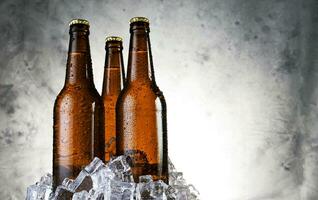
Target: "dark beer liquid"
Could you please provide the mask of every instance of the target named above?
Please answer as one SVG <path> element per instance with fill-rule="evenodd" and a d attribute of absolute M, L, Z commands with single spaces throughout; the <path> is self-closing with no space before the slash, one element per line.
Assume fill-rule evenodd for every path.
<path fill-rule="evenodd" d="M 105 161 L 109 161 L 116 153 L 116 116 L 115 109 L 118 96 L 121 90 L 123 79 L 124 81 L 124 74 L 122 52 L 122 41 L 108 41 L 105 46 L 106 52 L 105 66 L 104 73 L 104 79 L 102 96 L 104 104 L 105 110 L 105 115 L 104 113 L 105 121 Z"/>
<path fill-rule="evenodd" d="M 131 34 L 129 52 L 127 79 L 123 91 L 121 92 L 116 105 L 116 123 L 117 139 L 116 143 L 117 151 L 117 155 L 129 155 L 132 159 L 132 169 L 135 181 L 138 181 L 138 176 L 151 174 L 154 180 L 160 179 L 168 183 L 168 164 L 167 159 L 168 155 L 167 144 L 166 104 L 163 94 L 156 85 L 150 53 L 149 30 L 149 24 L 144 22 L 133 22 L 130 29 Z"/>
<path fill-rule="evenodd" d="M 53 152 L 53 180 L 54 188 L 62 183 L 65 177 L 75 178 L 85 165 L 90 163 L 95 156 L 99 157 L 100 159 L 104 160 L 104 132 L 103 103 L 101 98 L 94 86 L 88 37 L 89 33 L 87 25 L 79 24 L 75 24 L 70 26 L 70 42 L 68 56 L 65 85 L 57 97 L 54 107 L 54 129 Z"/>

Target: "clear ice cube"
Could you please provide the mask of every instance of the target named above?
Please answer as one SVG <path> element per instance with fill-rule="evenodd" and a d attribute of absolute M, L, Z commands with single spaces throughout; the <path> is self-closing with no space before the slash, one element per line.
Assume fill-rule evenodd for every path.
<path fill-rule="evenodd" d="M 136 183 L 120 182 L 122 181 L 112 180 L 111 181 L 109 189 L 108 187 L 104 194 L 105 196 L 105 200 L 134 200 L 135 184 Z"/>
<path fill-rule="evenodd" d="M 169 159 L 168 157 L 168 171 L 169 173 L 174 172 L 176 172 L 176 168 L 175 167 L 171 161 L 170 157 Z"/>
<path fill-rule="evenodd" d="M 72 198 L 72 200 L 89 200 L 89 193 L 85 190 L 83 190 L 83 191 L 75 193 L 74 194 Z"/>
<path fill-rule="evenodd" d="M 73 195 L 73 192 L 67 189 L 66 187 L 62 186 L 58 186 L 56 189 L 55 193 L 54 200 L 71 200 Z"/>
<path fill-rule="evenodd" d="M 52 186 L 52 175 L 48 173 L 46 174 L 45 175 L 41 177 L 39 184 L 41 185 Z"/>
<path fill-rule="evenodd" d="M 115 175 L 106 165 L 102 164 L 102 161 L 98 160 L 99 163 L 95 162 L 94 166 L 96 166 L 95 169 L 91 168 L 85 168 L 85 170 L 87 170 L 92 180 L 93 186 L 94 190 L 95 189 L 109 185 L 109 180 L 114 178 L 115 176 Z"/>
<path fill-rule="evenodd" d="M 116 158 L 111 160 L 107 165 L 111 171 L 115 172 L 113 173 L 122 172 L 126 172 L 130 170 L 130 165 L 128 163 L 129 158 L 127 156 L 121 155 L 123 156 L 120 156 Z"/>
<path fill-rule="evenodd" d="M 38 186 L 36 185 L 32 185 L 27 188 L 27 193 L 26 200 L 35 200 L 37 199 L 38 191 Z"/>
<path fill-rule="evenodd" d="M 139 200 L 148 199 L 152 199 L 152 197 L 150 195 L 152 187 L 153 182 L 151 178 L 150 180 L 150 177 L 142 176 L 141 178 L 142 182 L 139 182 L 136 187 L 136 199 Z"/>
<path fill-rule="evenodd" d="M 113 173 L 115 177 L 112 177 L 115 179 L 119 181 L 128 182 L 134 182 L 134 181 L 129 163 L 130 161 L 130 157 L 126 156 L 123 155 L 111 160 L 107 165 L 106 167 Z"/>
<path fill-rule="evenodd" d="M 79 192 L 84 190 L 89 191 L 93 186 L 92 178 L 90 176 L 86 171 L 87 170 L 82 170 L 75 180 L 74 181 L 71 186 L 73 190 L 71 191 Z"/>
<path fill-rule="evenodd" d="M 139 183 L 148 183 L 153 181 L 153 180 L 151 175 L 141 175 L 143 176 L 139 176 Z"/>
<path fill-rule="evenodd" d="M 84 190 L 88 191 L 92 188 L 93 182 L 92 184 L 92 180 L 89 174 L 84 170 L 82 170 L 78 176 L 77 176 L 75 180 L 69 179 L 70 178 L 65 178 L 62 183 L 62 187 L 63 186 L 68 190 L 74 192 L 79 192 Z"/>
<path fill-rule="evenodd" d="M 167 197 L 168 200 L 176 200 L 176 191 L 174 187 L 173 189 L 173 187 L 169 185 L 166 190 L 165 193 Z"/>
<path fill-rule="evenodd" d="M 186 185 L 186 182 L 184 178 L 183 177 L 183 173 L 181 172 L 170 172 L 169 175 L 169 185 Z"/>
<path fill-rule="evenodd" d="M 180 199 L 185 200 L 189 200 L 190 192 L 188 187 L 186 186 L 180 186 L 177 185 L 173 187 L 176 189 L 176 199 L 179 200 L 179 199 L 182 200 Z"/>
<path fill-rule="evenodd" d="M 150 196 L 155 199 L 158 200 L 166 200 L 167 198 L 165 192 L 167 189 L 168 187 L 169 186 L 162 181 L 160 179 L 159 181 L 151 182 L 150 185 L 151 185 L 150 188 Z"/>
<path fill-rule="evenodd" d="M 189 184 L 188 187 L 190 194 L 190 200 L 195 200 L 199 199 L 200 194 L 198 190 L 191 184 Z"/>
<path fill-rule="evenodd" d="M 91 189 L 89 193 L 90 198 L 93 200 L 104 200 L 104 188 L 100 188 L 98 189 Z"/>
<path fill-rule="evenodd" d="M 75 186 L 74 188 L 75 184 L 74 186 L 74 180 L 69 178 L 65 178 L 62 183 L 62 187 L 63 186 L 69 190 L 71 191 L 75 191 Z"/>
<path fill-rule="evenodd" d="M 90 174 L 92 174 L 104 167 L 105 167 L 105 165 L 99 158 L 95 157 L 91 163 L 85 167 L 86 172 Z"/>
<path fill-rule="evenodd" d="M 130 170 L 128 171 L 123 173 L 120 180 L 124 182 L 134 182 L 134 180 L 132 172 Z"/>
<path fill-rule="evenodd" d="M 27 193 L 26 200 L 36 200 L 40 199 L 43 200 L 47 200 L 49 199 L 52 192 L 52 176 L 51 174 L 47 174 L 43 176 L 42 176 L 39 182 L 38 182 L 34 185 L 29 186 L 27 189 Z"/>

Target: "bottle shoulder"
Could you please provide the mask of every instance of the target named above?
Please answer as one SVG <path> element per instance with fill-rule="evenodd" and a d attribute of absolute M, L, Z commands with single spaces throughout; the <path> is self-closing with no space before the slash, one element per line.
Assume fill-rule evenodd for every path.
<path fill-rule="evenodd" d="M 94 87 L 85 87 L 77 85 L 71 85 L 73 86 L 67 85 L 69 86 L 64 86 L 60 92 L 57 96 L 55 102 L 55 104 L 72 101 L 70 102 L 79 102 L 77 101 L 89 102 L 94 103 L 95 102 L 98 104 L 103 104 L 101 97 L 97 91 Z"/>
<path fill-rule="evenodd" d="M 120 105 L 120 103 L 128 102 L 132 102 L 149 103 L 153 102 L 154 103 L 158 101 L 159 101 L 163 104 L 165 104 L 165 98 L 162 92 L 156 85 L 144 84 L 131 84 L 130 86 L 128 83 L 120 93 L 118 97 L 118 101 Z"/>

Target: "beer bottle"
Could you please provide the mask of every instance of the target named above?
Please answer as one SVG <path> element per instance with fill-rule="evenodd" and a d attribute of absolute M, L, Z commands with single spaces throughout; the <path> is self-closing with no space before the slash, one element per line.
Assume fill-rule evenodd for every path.
<path fill-rule="evenodd" d="M 70 38 L 68 56 L 66 70 L 66 77 L 64 86 L 56 99 L 54 107 L 54 124 L 53 157 L 53 184 L 54 190 L 66 177 L 75 178 L 84 166 L 90 163 L 94 157 L 98 157 L 104 161 L 104 109 L 102 100 L 94 86 L 91 60 L 89 42 L 89 24 L 87 20 L 79 19 L 75 19 L 70 22 Z"/>
<path fill-rule="evenodd" d="M 149 19 L 142 17 L 135 17 L 130 20 L 130 41 L 127 76 L 125 86 L 118 98 L 116 106 L 116 135 L 117 133 L 116 147 L 117 155 L 127 155 L 131 158 L 132 164 L 132 170 L 135 180 L 138 181 L 138 177 L 142 175 L 151 175 L 154 180 L 160 179 L 168 183 L 168 165 L 167 158 L 168 154 L 167 145 L 166 101 L 163 95 L 157 86 L 155 81 L 149 35 Z"/>
<path fill-rule="evenodd" d="M 106 53 L 105 62 L 104 77 L 102 95 L 105 111 L 104 117 L 105 121 L 104 128 L 105 126 L 105 161 L 109 161 L 111 157 L 115 155 L 116 151 L 116 123 L 115 108 L 118 96 L 122 88 L 121 88 L 124 81 L 124 72 L 122 51 L 123 47 L 122 46 L 122 38 L 114 36 L 106 37 L 106 43 L 105 47 Z"/>

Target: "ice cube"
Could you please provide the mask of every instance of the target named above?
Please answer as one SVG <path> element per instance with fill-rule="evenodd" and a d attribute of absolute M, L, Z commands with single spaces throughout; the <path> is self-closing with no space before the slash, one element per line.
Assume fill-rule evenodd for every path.
<path fill-rule="evenodd" d="M 74 180 L 69 178 L 65 178 L 62 183 L 62 187 L 63 186 L 69 190 L 70 191 L 75 191 L 74 184 Z"/>
<path fill-rule="evenodd" d="M 73 192 L 69 190 L 64 186 L 58 186 L 56 189 L 55 193 L 54 200 L 68 200 L 72 199 L 73 193 Z"/>
<path fill-rule="evenodd" d="M 173 187 L 176 189 L 176 199 L 179 200 L 179 199 L 182 200 L 189 200 L 190 192 L 188 187 L 186 186 L 181 186 L 177 185 Z"/>
<path fill-rule="evenodd" d="M 165 191 L 165 193 L 167 197 L 168 200 L 176 200 L 176 191 L 173 187 L 169 185 Z"/>
<path fill-rule="evenodd" d="M 89 174 L 84 170 L 82 170 L 78 176 L 77 176 L 75 180 L 69 179 L 70 178 L 65 178 L 62 183 L 62 187 L 63 186 L 70 191 L 75 192 L 79 192 L 84 190 L 89 191 L 92 187 L 92 180 Z"/>
<path fill-rule="evenodd" d="M 92 162 L 84 168 L 76 178 L 75 180 L 70 179 L 68 178 L 64 179 L 63 183 L 61 184 L 64 186 L 69 190 L 73 192 L 80 192 L 84 190 L 88 192 L 90 189 L 99 187 L 105 184 L 106 180 L 103 180 L 107 177 L 111 177 L 113 176 L 109 170 L 108 171 L 105 165 L 98 157 L 94 158 Z"/>
<path fill-rule="evenodd" d="M 91 189 L 89 193 L 90 198 L 93 200 L 104 200 L 104 188 L 100 188 L 98 189 Z"/>
<path fill-rule="evenodd" d="M 91 163 L 85 167 L 86 172 L 90 174 L 92 174 L 99 170 L 103 167 L 105 167 L 105 165 L 99 158 L 95 157 Z"/>
<path fill-rule="evenodd" d="M 169 173 L 174 172 L 176 172 L 175 166 L 173 164 L 170 159 L 169 157 L 168 160 L 168 169 Z"/>
<path fill-rule="evenodd" d="M 183 177 L 183 173 L 181 172 L 171 172 L 169 175 L 169 185 L 181 185 L 185 186 L 186 184 L 186 182 L 184 178 Z"/>
<path fill-rule="evenodd" d="M 49 200 L 53 195 L 52 188 L 50 187 L 51 188 L 45 187 L 41 187 L 40 191 L 38 195 L 38 199 L 45 200 Z"/>
<path fill-rule="evenodd" d="M 126 172 L 130 170 L 130 165 L 128 164 L 129 160 L 129 157 L 128 157 L 124 155 L 120 156 L 110 161 L 107 165 L 111 171 L 115 172 L 113 173 L 122 172 Z"/>
<path fill-rule="evenodd" d="M 83 190 L 83 191 L 75 193 L 74 194 L 72 198 L 72 200 L 89 200 L 89 193 L 85 190 Z"/>
<path fill-rule="evenodd" d="M 96 189 L 107 185 L 109 181 L 109 179 L 113 179 L 115 176 L 115 175 L 99 158 L 95 157 L 91 163 L 85 167 L 84 171 L 85 170 L 87 174 L 83 173 L 85 176 L 90 176 L 92 183 L 92 188 Z"/>
<path fill-rule="evenodd" d="M 27 189 L 27 193 L 26 200 L 47 200 L 49 199 L 52 192 L 52 176 L 49 174 L 47 174 L 42 177 L 41 176 L 40 182 L 38 182 L 34 185 L 29 186 Z"/>
<path fill-rule="evenodd" d="M 189 184 L 188 187 L 190 194 L 190 198 L 188 199 L 193 200 L 198 200 L 200 195 L 199 191 L 191 184 Z"/>
<path fill-rule="evenodd" d="M 128 171 L 123 173 L 121 179 L 121 181 L 126 182 L 134 182 L 134 180 L 132 172 L 130 170 Z"/>
<path fill-rule="evenodd" d="M 151 184 L 153 183 L 152 178 L 150 181 L 150 177 L 148 177 L 142 176 L 141 179 L 145 182 L 140 182 L 137 184 L 136 191 L 136 199 L 139 200 L 148 199 L 152 199 L 151 195 L 150 197 L 151 189 L 152 189 L 151 186 L 152 186 Z"/>
<path fill-rule="evenodd" d="M 161 180 L 157 181 L 152 181 L 150 174 L 145 176 L 141 176 L 140 178 L 140 182 L 137 184 L 136 191 L 136 199 L 139 200 L 151 199 L 156 200 L 166 200 L 168 196 L 166 195 L 169 195 L 169 197 L 176 197 L 169 193 L 174 192 L 173 188 L 170 187 L 165 183 Z M 169 198 L 172 199 L 174 198 Z"/>
<path fill-rule="evenodd" d="M 41 177 L 39 184 L 41 185 L 52 186 L 52 175 L 48 173 L 46 174 L 45 175 Z"/>
<path fill-rule="evenodd" d="M 71 186 L 73 190 L 71 191 L 79 192 L 85 190 L 88 192 L 93 186 L 92 178 L 90 176 L 86 171 L 87 170 L 82 170 L 75 180 L 74 181 Z"/>
<path fill-rule="evenodd" d="M 114 176 L 113 178 L 119 181 L 128 182 L 134 182 L 134 181 L 129 163 L 130 163 L 130 157 L 126 156 L 122 155 L 124 156 L 120 156 L 112 160 L 108 163 L 106 167 L 114 174 Z"/>
<path fill-rule="evenodd" d="M 25 199 L 26 200 L 36 200 L 38 197 L 38 186 L 36 185 L 30 185 L 27 190 L 27 195 Z"/>
<path fill-rule="evenodd" d="M 149 199 L 151 199 L 150 194 L 150 188 L 149 184 L 145 183 L 138 183 L 136 187 L 136 200 Z"/>
<path fill-rule="evenodd" d="M 166 200 L 167 198 L 165 193 L 166 189 L 167 191 L 168 185 L 163 182 L 164 181 L 158 180 L 160 181 L 151 182 L 147 183 L 150 184 L 150 196 L 156 200 Z"/>
<path fill-rule="evenodd" d="M 103 188 L 101 187 L 106 187 L 110 184 L 110 180 L 114 178 L 115 176 L 115 174 L 108 168 L 106 166 L 102 166 L 92 174 L 90 174 L 91 179 L 92 179 L 93 187 L 94 189 Z"/>
<path fill-rule="evenodd" d="M 122 181 L 112 180 L 111 181 L 109 189 L 108 187 L 104 194 L 105 196 L 105 200 L 134 200 L 135 184 L 136 183 L 120 182 Z"/>
<path fill-rule="evenodd" d="M 151 175 L 141 175 L 143 176 L 139 176 L 139 183 L 146 183 L 154 181 L 153 180 Z"/>

